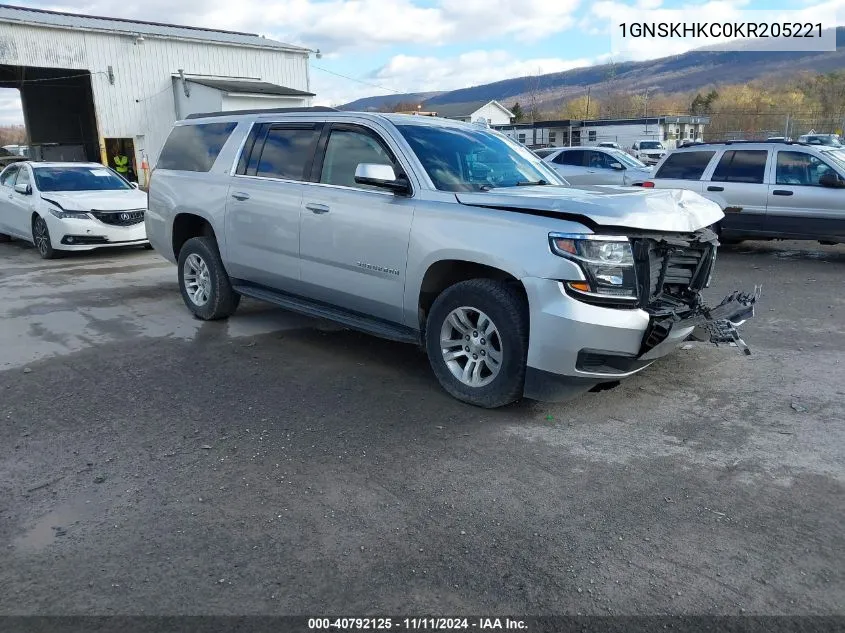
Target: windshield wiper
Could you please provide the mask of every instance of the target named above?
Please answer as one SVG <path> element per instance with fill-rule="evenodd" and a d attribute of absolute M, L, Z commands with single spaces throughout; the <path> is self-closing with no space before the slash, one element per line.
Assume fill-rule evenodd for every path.
<path fill-rule="evenodd" d="M 532 186 L 549 185 L 548 181 L 541 179 L 536 181 L 520 181 L 516 183 L 516 186 Z"/>

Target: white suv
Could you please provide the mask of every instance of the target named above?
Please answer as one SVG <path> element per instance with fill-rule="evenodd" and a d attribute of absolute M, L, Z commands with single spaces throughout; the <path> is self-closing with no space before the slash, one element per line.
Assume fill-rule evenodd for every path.
<path fill-rule="evenodd" d="M 632 156 L 647 165 L 654 165 L 660 161 L 665 155 L 667 151 L 661 142 L 654 140 L 639 140 L 633 144 L 630 152 Z"/>

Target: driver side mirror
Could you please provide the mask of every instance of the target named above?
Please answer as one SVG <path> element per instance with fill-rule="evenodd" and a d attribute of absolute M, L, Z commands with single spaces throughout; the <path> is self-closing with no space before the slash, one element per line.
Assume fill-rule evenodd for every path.
<path fill-rule="evenodd" d="M 138 190 L 139 188 L 139 183 L 135 182 L 131 182 L 129 183 L 132 188 Z"/>
<path fill-rule="evenodd" d="M 615 170 L 624 170 L 624 166 L 620 163 L 618 162 L 614 162 L 610 164 L 610 167 Z"/>
<path fill-rule="evenodd" d="M 32 188 L 30 184 L 16 184 L 13 189 L 18 193 L 24 195 L 32 195 Z"/>
<path fill-rule="evenodd" d="M 845 188 L 845 179 L 835 172 L 831 170 L 823 174 L 819 179 L 819 184 L 824 187 L 835 188 Z"/>
<path fill-rule="evenodd" d="M 390 190 L 399 195 L 406 195 L 410 194 L 411 190 L 407 177 L 403 175 L 397 176 L 392 166 L 383 164 L 377 164 L 361 163 L 357 166 L 354 179 L 356 183 L 377 187 Z"/>

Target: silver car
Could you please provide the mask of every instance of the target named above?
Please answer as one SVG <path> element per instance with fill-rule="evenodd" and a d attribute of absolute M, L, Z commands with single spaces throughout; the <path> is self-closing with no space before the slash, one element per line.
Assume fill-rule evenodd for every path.
<path fill-rule="evenodd" d="M 829 243 L 845 243 L 845 148 L 784 142 L 768 142 L 760 143 L 735 141 L 731 142 L 704 144 L 672 151 L 657 167 L 653 178 L 643 184 L 649 188 L 680 188 L 696 192 L 716 202 L 725 213 L 725 217 L 717 226 L 722 242 L 750 239 L 806 239 Z"/>
<path fill-rule="evenodd" d="M 539 155 L 569 183 L 576 186 L 600 184 L 613 185 L 638 186 L 653 176 L 653 169 L 619 149 L 599 147 L 569 147 L 563 148 L 544 149 Z"/>
<path fill-rule="evenodd" d="M 234 314 L 241 296 L 252 297 L 390 339 L 422 345 L 441 387 L 458 399 L 483 407 L 498 407 L 523 397 L 558 401 L 587 390 L 604 388 L 643 369 L 705 326 L 709 340 L 741 342 L 734 326 L 752 313 L 757 294 L 734 293 L 709 310 L 698 295 L 710 279 L 718 245 L 709 227 L 723 218 L 717 205 L 689 192 L 608 189 L 584 190 L 567 187 L 552 169 L 524 147 L 491 129 L 461 122 L 419 116 L 342 112 L 318 108 L 283 112 L 264 111 L 210 115 L 177 123 L 163 149 L 152 178 L 146 224 L 149 239 L 159 253 L 177 265 L 179 285 L 186 307 L 199 319 L 222 319 Z"/>

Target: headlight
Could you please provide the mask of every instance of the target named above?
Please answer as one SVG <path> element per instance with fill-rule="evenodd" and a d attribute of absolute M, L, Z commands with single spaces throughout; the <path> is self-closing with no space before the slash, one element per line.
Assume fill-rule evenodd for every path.
<path fill-rule="evenodd" d="M 579 264 L 585 275 L 586 281 L 565 282 L 569 289 L 579 292 L 619 299 L 625 302 L 636 301 L 637 297 L 635 267 L 630 241 L 625 237 L 566 234 L 553 234 L 549 235 L 551 250 L 556 254 L 572 260 Z"/>
<path fill-rule="evenodd" d="M 62 219 L 91 219 L 87 212 L 61 210 L 61 209 L 50 207 L 49 212 L 56 217 Z"/>

